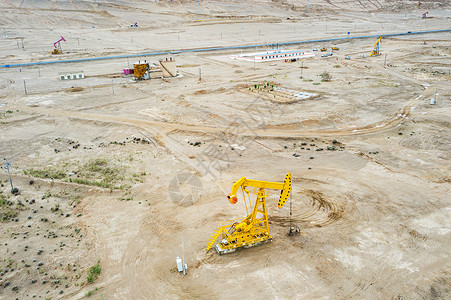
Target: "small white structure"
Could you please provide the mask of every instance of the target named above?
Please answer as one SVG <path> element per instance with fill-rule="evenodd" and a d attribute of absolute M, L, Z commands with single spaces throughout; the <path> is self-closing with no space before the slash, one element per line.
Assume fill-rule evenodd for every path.
<path fill-rule="evenodd" d="M 294 100 L 304 100 L 313 97 L 317 96 L 318 95 L 314 93 L 302 92 L 289 89 L 287 89 L 280 87 L 274 87 L 274 90 L 283 92 L 283 94 L 287 94 L 286 95 Z"/>
<path fill-rule="evenodd" d="M 59 76 L 61 80 L 70 80 L 83 79 L 85 78 L 83 70 L 78 72 L 63 73 L 59 73 Z"/>
<path fill-rule="evenodd" d="M 177 267 L 178 272 L 182 272 L 183 271 L 183 267 L 182 260 L 180 257 L 176 257 L 176 261 Z"/>
<path fill-rule="evenodd" d="M 431 98 L 430 103 L 431 105 L 435 105 L 437 103 L 437 99 L 438 95 L 437 89 L 436 88 L 435 94 L 435 98 Z"/>
<path fill-rule="evenodd" d="M 229 56 L 229 58 L 234 59 L 250 61 L 258 62 L 262 62 L 282 60 L 295 60 L 303 58 L 315 57 L 314 53 L 309 52 L 305 52 L 301 50 L 268 50 L 268 51 L 256 53 L 245 54 L 235 55 Z"/>
<path fill-rule="evenodd" d="M 184 272 L 184 274 L 186 274 L 187 266 L 186 262 L 183 267 L 183 264 L 182 259 L 180 257 L 176 257 L 176 261 L 177 267 L 178 272 Z"/>

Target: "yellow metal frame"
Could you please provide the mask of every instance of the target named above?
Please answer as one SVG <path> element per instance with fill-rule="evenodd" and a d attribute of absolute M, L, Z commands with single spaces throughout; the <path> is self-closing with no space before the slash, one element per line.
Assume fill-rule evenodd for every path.
<path fill-rule="evenodd" d="M 382 41 L 382 36 L 380 36 L 374 45 L 374 49 L 371 52 L 370 56 L 373 56 L 380 55 L 380 50 L 379 52 L 380 45 L 381 39 Z"/>
<path fill-rule="evenodd" d="M 149 68 L 149 65 L 146 63 L 142 64 L 134 64 L 133 66 L 134 72 L 134 76 L 136 79 L 141 80 L 144 76 L 146 72 Z"/>
<path fill-rule="evenodd" d="M 207 252 L 211 249 L 219 236 L 222 236 L 221 241 L 215 247 L 218 253 L 222 254 L 232 252 L 239 248 L 243 247 L 247 248 L 253 246 L 273 240 L 270 234 L 266 203 L 265 199 L 268 196 L 265 189 L 272 189 L 281 190 L 281 192 L 278 203 L 279 208 L 283 207 L 287 200 L 291 192 L 292 182 L 291 174 L 288 172 L 283 183 L 252 180 L 247 179 L 243 177 L 234 184 L 231 193 L 228 197 L 236 197 L 237 192 L 241 188 L 243 192 L 244 201 L 246 207 L 247 217 L 240 222 L 232 221 L 225 222 L 218 226 L 211 236 L 207 244 Z M 253 187 L 256 198 L 255 202 L 252 208 L 252 204 L 247 187 Z M 245 192 L 249 202 L 249 206 L 253 210 L 250 214 L 248 210 Z"/>

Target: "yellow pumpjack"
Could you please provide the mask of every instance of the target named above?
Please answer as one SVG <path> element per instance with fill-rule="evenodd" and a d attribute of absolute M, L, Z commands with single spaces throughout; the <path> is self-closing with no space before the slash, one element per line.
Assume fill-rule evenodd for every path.
<path fill-rule="evenodd" d="M 382 36 L 380 36 L 374 45 L 374 49 L 371 52 L 370 56 L 373 56 L 380 55 L 380 50 L 379 52 L 380 45 L 381 39 L 382 41 Z"/>
<path fill-rule="evenodd" d="M 282 208 L 286 202 L 290 194 L 292 186 L 292 181 L 291 174 L 288 172 L 283 183 L 254 180 L 247 179 L 243 177 L 234 184 L 231 192 L 227 197 L 232 204 L 236 204 L 238 200 L 237 193 L 240 188 L 242 189 L 245 206 L 248 214 L 246 218 L 240 221 L 227 221 L 218 226 L 207 243 L 207 252 L 211 249 L 218 238 L 221 234 L 221 241 L 215 245 L 216 251 L 220 254 L 233 252 L 242 247 L 247 248 L 272 241 L 270 233 L 265 199 L 268 196 L 265 189 L 270 189 L 281 190 L 277 207 Z M 254 187 L 254 193 L 257 197 L 253 206 L 249 194 L 248 187 Z M 253 210 L 249 213 L 248 208 L 247 199 L 249 203 L 249 208 Z"/>

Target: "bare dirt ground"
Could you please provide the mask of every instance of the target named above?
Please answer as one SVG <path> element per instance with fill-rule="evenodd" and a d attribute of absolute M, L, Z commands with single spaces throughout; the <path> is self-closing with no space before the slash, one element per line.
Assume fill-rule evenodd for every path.
<path fill-rule="evenodd" d="M 311 43 L 285 48 L 311 50 L 339 46 L 330 58 L 316 57 L 292 63 L 254 63 L 229 60 L 229 56 L 242 50 L 67 63 L 0 69 L 0 158 L 12 160 L 11 175 L 21 194 L 12 196 L 6 169 L 0 169 L 0 299 L 81 299 L 234 299 L 244 297 L 271 299 L 451 299 L 450 237 L 451 233 L 450 166 L 451 33 L 436 33 L 383 38 L 380 56 L 368 57 L 375 39 L 342 40 L 335 43 Z M 363 35 L 449 28 L 451 15 L 448 1 L 423 1 L 423 7 L 416 9 L 414 1 L 311 1 L 308 14 L 305 1 L 200 1 L 200 14 L 196 1 L 33 1 L 1 1 L 3 37 L 0 42 L 0 65 L 179 49 L 293 41 Z M 205 250 L 208 237 L 221 222 L 246 216 L 242 198 L 235 207 L 225 199 L 233 183 L 241 177 L 280 182 L 288 171 L 293 175 L 292 218 L 289 204 L 277 210 L 277 190 L 267 200 L 273 242 L 222 256 Z M 156 61 L 171 56 L 176 59 L 181 77 L 135 82 L 121 72 L 136 60 Z M 268 89 L 254 90 L 266 84 L 294 91 L 314 93 L 316 97 L 295 101 Z M 181 255 L 182 234 L 189 273 L 185 277 L 176 271 L 175 258 Z M 58 73 L 84 70 L 85 79 L 61 81 Z M 61 35 L 67 39 L 60 56 L 48 55 Z M 286 236 L 290 225 L 299 225 L 302 233 L 293 237 Z M 321 81 L 323 71 L 330 73 L 331 81 Z M 102 271 L 88 275 L 98 263 Z M 427 10 L 430 18 L 421 19 L 421 14 Z M 429 104 L 437 91 L 437 104 Z M 128 27 L 138 21 L 139 28 Z"/>

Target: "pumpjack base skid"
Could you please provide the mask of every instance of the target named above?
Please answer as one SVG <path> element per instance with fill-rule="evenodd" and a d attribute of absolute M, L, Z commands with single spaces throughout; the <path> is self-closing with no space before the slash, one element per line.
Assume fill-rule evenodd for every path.
<path fill-rule="evenodd" d="M 219 243 L 215 245 L 215 248 L 217 252 L 219 255 L 231 253 L 236 251 L 242 248 L 248 248 L 260 245 L 268 242 L 272 242 L 272 238 L 267 238 L 269 239 L 264 240 L 249 244 L 241 245 L 231 249 L 225 248 L 220 245 L 223 243 Z"/>

